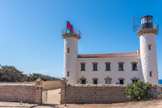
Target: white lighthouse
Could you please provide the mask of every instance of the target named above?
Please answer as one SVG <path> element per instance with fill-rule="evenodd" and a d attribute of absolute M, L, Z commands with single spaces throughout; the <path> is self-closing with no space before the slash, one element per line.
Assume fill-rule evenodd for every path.
<path fill-rule="evenodd" d="M 155 23 L 153 23 L 153 17 L 151 16 L 145 16 L 141 18 L 141 29 L 139 30 L 137 30 L 137 35 L 139 36 L 140 40 L 140 52 L 141 64 L 142 72 L 142 76 L 141 76 L 144 81 L 144 82 L 148 82 L 154 84 L 158 84 L 158 76 L 157 63 L 157 59 L 156 42 L 156 36 L 158 32 L 158 25 Z"/>
<path fill-rule="evenodd" d="M 74 32 L 73 29 L 72 25 L 70 25 L 70 28 L 68 28 L 64 29 L 62 33 L 62 37 L 64 38 L 64 78 L 67 78 L 65 79 L 69 81 L 66 83 L 71 84 L 76 84 L 78 82 L 77 78 L 78 80 L 77 66 L 78 50 L 78 41 L 81 37 L 81 33 L 80 32 L 75 30 Z"/>

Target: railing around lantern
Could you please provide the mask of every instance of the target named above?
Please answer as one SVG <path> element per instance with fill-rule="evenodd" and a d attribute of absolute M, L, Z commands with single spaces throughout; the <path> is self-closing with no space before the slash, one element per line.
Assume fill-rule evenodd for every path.
<path fill-rule="evenodd" d="M 143 27 L 142 24 L 137 25 L 133 25 L 133 31 L 137 32 L 143 30 L 141 29 L 150 28 L 159 30 L 159 27 L 157 23 L 152 23 L 151 27 Z"/>
<path fill-rule="evenodd" d="M 72 32 L 67 28 L 66 28 L 62 30 L 62 34 L 70 33 L 79 35 L 81 38 L 81 34 L 80 30 L 76 29 L 75 28 L 73 32 Z"/>

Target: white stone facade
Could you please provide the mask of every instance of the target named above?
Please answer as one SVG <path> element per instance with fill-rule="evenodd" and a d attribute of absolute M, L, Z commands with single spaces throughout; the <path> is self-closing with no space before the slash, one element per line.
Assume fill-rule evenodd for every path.
<path fill-rule="evenodd" d="M 86 78 L 86 84 L 93 84 L 93 78 L 97 78 L 99 84 L 105 84 L 105 78 L 109 77 L 110 79 L 111 77 L 111 82 L 112 84 L 119 83 L 119 79 L 121 78 L 124 79 L 124 84 L 131 83 L 133 78 L 141 79 L 141 66 L 140 57 L 111 57 L 109 58 L 78 58 L 78 69 L 77 74 L 78 72 L 78 78 Z M 119 71 L 118 64 L 118 63 L 123 62 L 124 64 L 124 69 L 123 71 Z M 93 71 L 93 62 L 96 62 L 98 67 L 98 71 Z M 132 70 L 132 63 L 135 63 L 133 62 L 137 63 L 137 70 L 135 71 Z M 81 69 L 80 63 L 84 63 L 83 62 L 85 63 L 85 71 L 81 71 L 80 69 Z M 106 62 L 109 62 L 110 64 L 110 71 L 106 71 Z"/>
<path fill-rule="evenodd" d="M 151 82 L 153 84 L 158 84 L 158 77 L 157 62 L 157 58 L 156 43 L 156 35 L 152 33 L 148 33 L 150 34 L 144 34 L 140 36 L 140 51 L 141 61 L 143 77 L 145 82 Z M 152 75 L 152 77 L 150 77 L 150 76 L 150 71 Z M 149 48 L 150 46 L 150 50 Z"/>
<path fill-rule="evenodd" d="M 78 49 L 78 40 L 75 38 L 65 38 L 64 41 L 64 76 L 68 81 L 68 83 L 72 84 L 76 84 L 77 82 L 78 73 L 75 71 L 79 70 L 77 69 L 77 65 Z"/>

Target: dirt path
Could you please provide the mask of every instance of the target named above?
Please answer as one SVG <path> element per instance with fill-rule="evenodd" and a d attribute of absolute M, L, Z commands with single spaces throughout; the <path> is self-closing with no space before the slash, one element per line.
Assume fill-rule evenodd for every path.
<path fill-rule="evenodd" d="M 118 103 L 110 104 L 67 104 L 67 108 L 162 108 L 162 100 L 148 100 L 150 101 L 146 101 L 132 102 Z"/>
<path fill-rule="evenodd" d="M 48 104 L 60 104 L 60 89 L 56 89 L 54 90 L 48 90 L 47 93 L 47 101 L 43 103 Z"/>

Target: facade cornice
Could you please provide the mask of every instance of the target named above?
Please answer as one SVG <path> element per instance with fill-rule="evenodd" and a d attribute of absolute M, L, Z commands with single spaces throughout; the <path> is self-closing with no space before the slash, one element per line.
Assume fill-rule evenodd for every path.
<path fill-rule="evenodd" d="M 135 61 L 140 60 L 140 57 L 113 57 L 111 58 L 79 58 L 76 60 L 81 61 L 131 61 L 129 60 Z"/>

